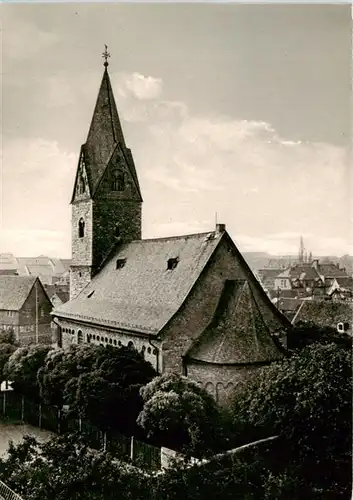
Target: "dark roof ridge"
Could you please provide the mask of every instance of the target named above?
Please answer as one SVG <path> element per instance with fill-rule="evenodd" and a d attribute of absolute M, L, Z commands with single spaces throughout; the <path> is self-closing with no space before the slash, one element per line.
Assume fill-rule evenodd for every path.
<path fill-rule="evenodd" d="M 141 242 L 148 242 L 153 241 L 151 242 L 160 241 L 166 241 L 179 239 L 184 238 L 189 238 L 199 236 L 199 237 L 204 236 L 206 236 L 216 232 L 213 230 L 210 231 L 198 233 L 185 234 L 173 236 L 160 237 L 154 238 L 150 238 L 138 240 L 134 240 L 130 243 Z"/>

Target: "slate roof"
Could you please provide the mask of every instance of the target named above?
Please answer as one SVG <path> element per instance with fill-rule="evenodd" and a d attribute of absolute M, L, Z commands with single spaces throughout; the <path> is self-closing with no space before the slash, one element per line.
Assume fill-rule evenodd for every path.
<path fill-rule="evenodd" d="M 303 300 L 301 305 L 294 318 L 293 319 L 292 323 L 295 324 L 299 322 L 313 323 L 319 326 L 329 326 L 336 329 L 338 323 L 340 322 L 352 324 L 353 310 L 353 302 L 344 301 L 340 302 L 335 302 L 328 300 Z"/>
<path fill-rule="evenodd" d="M 67 302 L 69 299 L 69 293 L 64 291 L 58 290 L 55 294 L 63 303 Z"/>
<path fill-rule="evenodd" d="M 339 277 L 335 278 L 340 288 L 345 289 L 353 290 L 353 278 L 348 276 L 346 277 Z"/>
<path fill-rule="evenodd" d="M 348 275 L 345 269 L 341 268 L 337 265 L 332 262 L 330 263 L 324 263 L 318 264 L 318 273 L 326 278 L 341 277 L 347 277 Z"/>
<path fill-rule="evenodd" d="M 30 276 L 0 276 L 0 310 L 12 310 L 16 311 L 20 310 L 28 296 L 37 278 Z"/>
<path fill-rule="evenodd" d="M 188 359 L 215 364 L 244 364 L 273 361 L 282 358 L 285 353 L 271 336 L 266 321 L 263 317 L 247 280 L 226 280 L 219 303 L 212 321 L 187 354 Z"/>
<path fill-rule="evenodd" d="M 303 265 L 298 265 L 291 267 L 278 275 L 277 278 L 285 278 L 305 280 L 314 280 L 320 278 L 316 270 L 309 264 Z"/>
<path fill-rule="evenodd" d="M 121 149 L 135 183 L 140 199 L 142 198 L 135 166 L 130 149 L 126 147 L 125 141 L 116 105 L 107 68 L 105 68 L 100 88 L 98 94 L 86 142 L 81 148 L 80 161 L 82 155 L 84 160 L 91 195 L 94 196 L 105 171 L 114 152 L 117 148 Z M 74 200 L 74 192 L 71 200 Z"/>
<path fill-rule="evenodd" d="M 280 310 L 287 311 L 296 312 L 299 307 L 301 304 L 301 300 L 300 300 L 296 298 L 283 298 L 281 297 L 278 302 L 277 306 Z"/>
<path fill-rule="evenodd" d="M 258 274 L 260 278 L 261 282 L 265 288 L 273 289 L 274 287 L 274 281 L 277 276 L 283 272 L 283 269 L 276 269 L 268 268 L 270 269 L 264 268 L 266 269 L 262 269 L 258 270 Z"/>
<path fill-rule="evenodd" d="M 97 323 L 124 329 L 152 334 L 157 334 L 178 310 L 218 245 L 224 233 L 209 232 L 197 234 L 147 240 L 138 240 L 122 245 L 106 263 L 101 270 L 77 297 L 55 309 L 53 314 L 62 317 L 75 318 L 93 323 Z M 178 258 L 179 262 L 173 270 L 167 270 L 167 261 L 172 258 Z M 120 269 L 116 269 L 116 263 L 118 259 L 127 261 Z"/>

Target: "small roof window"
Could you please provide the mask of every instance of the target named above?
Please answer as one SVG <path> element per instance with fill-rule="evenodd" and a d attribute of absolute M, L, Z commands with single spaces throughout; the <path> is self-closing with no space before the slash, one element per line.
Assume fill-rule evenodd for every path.
<path fill-rule="evenodd" d="M 177 257 L 173 258 L 169 258 L 167 262 L 167 269 L 169 270 L 173 270 L 177 267 L 179 260 L 179 258 Z"/>
<path fill-rule="evenodd" d="M 124 267 L 126 263 L 126 258 L 120 258 L 122 259 L 117 259 L 116 264 L 116 269 L 120 269 Z"/>

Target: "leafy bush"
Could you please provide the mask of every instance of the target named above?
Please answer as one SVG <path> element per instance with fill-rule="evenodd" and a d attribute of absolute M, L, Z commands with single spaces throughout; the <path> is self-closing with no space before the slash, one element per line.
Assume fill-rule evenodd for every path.
<path fill-rule="evenodd" d="M 87 345 L 73 345 L 67 350 L 61 349 L 48 353 L 44 365 L 38 373 L 38 379 L 43 397 L 47 403 L 60 407 L 65 404 L 70 405 L 70 410 L 89 420 L 100 427 L 116 429 L 130 433 L 136 431 L 136 419 L 142 408 L 142 399 L 139 393 L 140 388 L 152 380 L 156 373 L 151 364 L 144 360 L 143 356 L 135 350 L 124 347 L 119 348 Z"/>
<path fill-rule="evenodd" d="M 146 431 L 148 435 L 158 442 L 176 449 L 181 449 L 185 452 L 197 454 L 217 449 L 222 445 L 222 419 L 221 412 L 213 398 L 202 388 L 193 381 L 175 374 L 165 374 L 156 378 L 146 386 L 141 389 L 141 393 L 144 403 L 143 409 L 138 418 L 138 424 Z"/>
<path fill-rule="evenodd" d="M 4 375 L 8 380 L 12 381 L 12 386 L 15 391 L 28 397 L 38 400 L 40 397 L 40 389 L 37 380 L 37 374 L 39 369 L 43 366 L 45 358 L 52 347 L 43 345 L 36 345 L 32 346 L 21 347 L 14 351 L 12 355 L 9 358 L 4 368 Z"/>
<path fill-rule="evenodd" d="M 301 472 L 308 482 L 312 482 L 319 488 L 328 489 L 335 483 L 335 489 L 343 494 L 350 485 L 351 456 L 352 386 L 352 361 L 350 352 L 334 344 L 324 345 L 314 344 L 303 349 L 289 359 L 262 369 L 261 376 L 250 385 L 244 394 L 238 396 L 234 404 L 233 411 L 234 425 L 244 432 L 251 427 L 263 428 L 267 434 L 278 433 L 286 438 L 287 444 L 287 462 L 301 464 Z"/>
<path fill-rule="evenodd" d="M 114 460 L 108 453 L 96 452 L 88 448 L 78 435 L 73 434 L 64 436 L 56 437 L 45 443 L 39 443 L 35 438 L 28 436 L 17 446 L 11 444 L 8 453 L 8 457 L 0 460 L 0 477 L 11 488 L 25 498 L 36 500 L 50 499 L 55 500 L 65 500 L 69 499 L 82 500 L 114 500 L 121 497 L 128 500 L 148 498 L 148 483 L 143 475 L 138 471 Z"/>

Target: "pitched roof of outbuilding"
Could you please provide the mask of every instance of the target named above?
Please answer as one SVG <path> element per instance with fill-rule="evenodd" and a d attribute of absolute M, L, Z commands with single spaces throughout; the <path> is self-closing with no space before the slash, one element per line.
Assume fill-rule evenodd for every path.
<path fill-rule="evenodd" d="M 315 269 L 309 264 L 305 264 L 301 265 L 296 265 L 291 267 L 279 274 L 278 274 L 277 278 L 287 278 L 304 280 L 320 279 L 319 275 Z"/>
<path fill-rule="evenodd" d="M 248 281 L 244 280 L 226 280 L 220 300 L 212 321 L 187 354 L 188 359 L 215 364 L 243 364 L 267 362 L 279 359 L 284 355 L 283 350 L 271 336 L 266 320 L 263 316 Z"/>
<path fill-rule="evenodd" d="M 177 311 L 185 299 L 221 240 L 222 233 L 209 232 L 205 233 L 147 240 L 139 240 L 121 245 L 100 271 L 76 298 L 55 309 L 54 314 L 61 317 L 76 318 L 81 320 L 119 328 L 154 334 L 158 333 Z M 168 260 L 176 258 L 178 262 L 173 270 L 167 270 Z M 122 261 L 122 267 L 116 269 L 118 260 Z"/>
<path fill-rule="evenodd" d="M 329 326 L 335 328 L 339 322 L 347 322 L 352 324 L 353 310 L 353 302 L 347 301 L 337 302 L 329 300 L 303 300 L 301 305 L 292 321 L 293 325 L 300 322 L 313 323 L 319 326 Z"/>
<path fill-rule="evenodd" d="M 30 276 L 0 276 L 0 310 L 12 310 L 16 311 L 20 310 L 28 296 L 37 278 Z"/>
<path fill-rule="evenodd" d="M 343 276 L 345 277 L 339 277 L 335 278 L 335 279 L 340 287 L 341 288 L 346 289 L 353 290 L 353 278 L 348 276 Z"/>
<path fill-rule="evenodd" d="M 342 277 L 347 277 L 348 275 L 345 269 L 339 267 L 339 265 L 338 265 L 333 262 L 325 262 L 323 263 L 319 263 L 318 266 L 318 270 L 319 274 L 324 276 L 325 278 Z"/>

